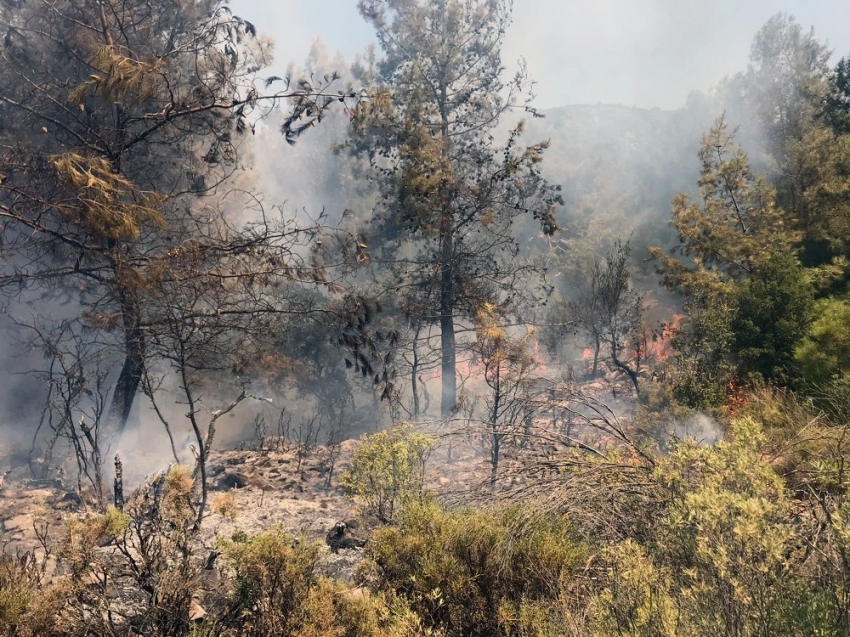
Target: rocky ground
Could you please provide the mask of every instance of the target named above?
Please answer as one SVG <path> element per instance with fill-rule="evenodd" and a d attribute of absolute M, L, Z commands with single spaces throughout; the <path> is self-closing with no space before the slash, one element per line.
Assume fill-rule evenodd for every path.
<path fill-rule="evenodd" d="M 273 528 L 280 528 L 294 535 L 327 542 L 330 546 L 324 561 L 326 574 L 348 580 L 362 553 L 361 547 L 370 533 L 369 523 L 358 519 L 355 503 L 344 494 L 339 484 L 339 476 L 348 468 L 351 455 L 360 442 L 351 439 L 331 448 L 320 446 L 306 451 L 272 440 L 265 442 L 262 449 L 239 449 L 214 452 L 209 463 L 210 494 L 208 510 L 199 540 L 206 548 L 214 547 L 217 536 L 228 538 L 238 531 L 251 535 Z M 43 541 L 54 546 L 62 536 L 65 519 L 94 510 L 85 490 L 81 499 L 74 480 L 34 480 L 24 455 L 0 448 L 0 454 L 12 468 L 6 470 L 0 493 L 0 547 L 11 552 L 41 551 Z M 437 431 L 439 442 L 429 463 L 428 488 L 446 498 L 456 500 L 473 492 L 488 476 L 484 454 L 469 440 L 443 436 Z M 132 457 L 123 460 L 129 466 Z"/>

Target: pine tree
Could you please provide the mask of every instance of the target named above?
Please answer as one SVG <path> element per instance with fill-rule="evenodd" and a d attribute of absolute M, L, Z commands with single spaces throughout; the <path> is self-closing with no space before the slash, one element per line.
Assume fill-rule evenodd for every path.
<path fill-rule="evenodd" d="M 143 377 L 149 330 L 156 329 L 156 318 L 147 315 L 147 297 L 172 270 L 167 261 L 185 250 L 217 245 L 221 256 L 240 243 L 232 225 L 206 196 L 218 195 L 238 167 L 240 134 L 248 132 L 263 106 L 292 97 L 293 115 L 283 125 L 290 141 L 306 129 L 339 94 L 323 94 L 325 88 L 303 83 L 294 92 L 264 86 L 257 73 L 270 61 L 270 44 L 257 36 L 255 27 L 216 1 L 168 2 L 161 0 L 25 0 L 0 6 L 6 32 L 0 52 L 0 210 L 0 290 L 15 302 L 40 297 L 49 315 L 55 301 L 70 301 L 87 327 L 100 333 L 102 344 L 112 350 L 117 373 L 108 416 L 115 430 L 123 430 Z M 279 254 L 274 268 L 265 262 L 260 268 L 280 273 L 285 261 Z M 262 232 L 256 227 L 242 238 L 257 243 Z"/>
<path fill-rule="evenodd" d="M 666 285 L 692 298 L 721 291 L 726 283 L 743 279 L 751 275 L 762 261 L 777 251 L 788 251 L 800 237 L 785 212 L 776 207 L 774 191 L 763 177 L 753 174 L 747 155 L 734 144 L 734 135 L 721 117 L 703 138 L 699 155 L 702 165 L 699 182 L 701 202 L 693 201 L 683 192 L 673 199 L 672 222 L 680 242 L 671 255 L 664 255 L 660 248 L 652 248 L 652 255 L 661 262 L 659 268 Z"/>
<path fill-rule="evenodd" d="M 540 166 L 547 143 L 521 146 L 522 121 L 511 132 L 505 146 L 497 149 L 494 139 L 496 128 L 525 92 L 528 83 L 523 72 L 504 82 L 501 47 L 510 19 L 510 3 L 502 0 L 361 0 L 360 12 L 375 28 L 384 57 L 378 62 L 372 87 L 372 98 L 354 113 L 351 149 L 371 160 L 382 195 L 372 226 L 372 242 L 378 260 L 392 263 L 391 274 L 397 294 L 415 297 L 419 321 L 438 323 L 441 331 L 442 415 L 450 415 L 456 405 L 456 318 L 473 318 L 484 302 L 493 302 L 504 310 L 512 307 L 528 282 L 518 278 L 523 268 L 512 226 L 517 218 L 526 214 L 538 220 L 547 236 L 556 230 L 555 209 L 562 201 L 558 190 L 541 177 Z"/>

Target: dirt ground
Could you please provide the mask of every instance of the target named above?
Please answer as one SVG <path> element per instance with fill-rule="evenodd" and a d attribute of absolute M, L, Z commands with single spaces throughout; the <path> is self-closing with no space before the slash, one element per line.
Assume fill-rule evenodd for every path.
<path fill-rule="evenodd" d="M 211 456 L 209 465 L 210 499 L 201 534 L 202 543 L 213 547 L 216 537 L 230 537 L 237 531 L 253 534 L 278 527 L 296 536 L 324 540 L 328 532 L 339 522 L 350 521 L 357 517 L 356 504 L 342 492 L 338 477 L 348 468 L 352 452 L 361 442 L 348 440 L 333 448 L 321 446 L 305 451 L 268 442 L 264 450 L 252 449 L 216 451 Z M 53 545 L 62 538 L 64 520 L 94 510 L 92 503 L 86 501 L 88 492 L 83 488 L 83 499 L 78 495 L 76 479 L 42 481 L 33 479 L 29 467 L 19 454 L 0 448 L 0 456 L 14 463 L 0 487 L 0 547 L 12 552 L 40 551 L 43 540 Z M 442 438 L 429 461 L 428 489 L 446 498 L 455 500 L 475 491 L 486 479 L 488 472 L 484 455 L 466 440 L 458 441 Z"/>

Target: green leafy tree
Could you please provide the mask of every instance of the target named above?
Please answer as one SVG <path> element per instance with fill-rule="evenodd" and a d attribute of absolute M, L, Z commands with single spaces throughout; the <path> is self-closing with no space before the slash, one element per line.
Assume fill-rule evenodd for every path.
<path fill-rule="evenodd" d="M 684 405 L 700 409 L 718 408 L 724 401 L 735 368 L 729 360 L 729 354 L 732 337 L 731 322 L 735 307 L 734 302 L 723 293 L 713 293 L 686 300 L 684 306 L 686 318 L 674 333 L 672 340 L 674 371 L 672 381 L 674 397 Z"/>
<path fill-rule="evenodd" d="M 829 89 L 824 106 L 824 114 L 827 121 L 838 134 L 850 134 L 850 56 L 844 56 L 836 65 L 829 79 Z"/>
<path fill-rule="evenodd" d="M 753 174 L 747 155 L 734 144 L 735 133 L 730 131 L 722 116 L 703 138 L 699 155 L 702 165 L 699 182 L 701 202 L 692 201 L 684 192 L 673 200 L 673 225 L 680 241 L 670 254 L 664 254 L 660 248 L 652 248 L 651 253 L 659 262 L 658 269 L 667 287 L 682 294 L 686 316 L 673 339 L 676 367 L 673 382 L 677 397 L 693 407 L 719 406 L 723 399 L 731 370 L 728 359 L 732 336 L 731 325 L 736 305 L 735 284 L 753 275 L 774 252 L 788 252 L 800 237 L 785 213 L 776 207 L 774 191 L 764 177 Z"/>
<path fill-rule="evenodd" d="M 829 61 L 831 52 L 825 44 L 817 39 L 813 30 L 806 31 L 791 15 L 779 13 L 770 18 L 755 36 L 752 44 L 749 69 L 746 80 L 750 108 L 754 110 L 768 139 L 768 151 L 773 157 L 780 172 L 788 158 L 788 144 L 802 138 L 806 130 L 812 126 L 820 110 L 827 88 L 827 82 L 830 72 Z"/>
<path fill-rule="evenodd" d="M 731 324 L 733 334 L 732 351 L 737 359 L 740 374 L 756 373 L 769 380 L 786 381 L 794 376 L 794 351 L 806 335 L 813 318 L 814 300 L 812 287 L 798 261 L 792 255 L 785 253 L 776 253 L 760 265 L 753 277 L 742 283 L 737 291 L 737 309 Z"/>
<path fill-rule="evenodd" d="M 841 123 L 847 67 L 841 61 L 834 71 L 829 68 L 830 51 L 824 42 L 818 41 L 813 30 L 807 32 L 790 15 L 778 14 L 768 21 L 755 37 L 752 48 L 750 68 L 743 81 L 744 100 L 765 143 L 768 174 L 777 191 L 777 204 L 789 214 L 788 221 L 802 232 L 803 245 L 802 258 L 805 265 L 827 264 L 835 255 L 846 254 L 846 239 L 850 213 L 850 187 L 846 176 L 850 173 L 850 156 Z"/>

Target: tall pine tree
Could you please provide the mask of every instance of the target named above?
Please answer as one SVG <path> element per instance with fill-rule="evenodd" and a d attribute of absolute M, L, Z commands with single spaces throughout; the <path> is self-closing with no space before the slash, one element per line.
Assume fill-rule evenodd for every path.
<path fill-rule="evenodd" d="M 504 0 L 361 0 L 360 12 L 375 28 L 383 56 L 378 62 L 371 87 L 372 99 L 355 110 L 351 149 L 370 159 L 382 194 L 372 225 L 372 242 L 377 259 L 391 263 L 393 286 L 400 294 L 416 300 L 417 321 L 439 324 L 442 379 L 441 413 L 446 416 L 453 412 L 457 398 L 456 364 L 457 360 L 456 320 L 473 316 L 486 301 L 508 310 L 527 281 L 520 282 L 519 247 L 512 227 L 519 216 L 530 215 L 539 221 L 545 235 L 556 231 L 555 210 L 562 201 L 558 190 L 541 177 L 540 166 L 547 142 L 525 146 L 520 145 L 521 121 L 510 133 L 504 147 L 497 147 L 493 136 L 503 117 L 513 108 L 529 108 L 524 96 L 529 85 L 523 72 L 505 82 L 500 48 L 511 17 L 511 4 Z"/>

